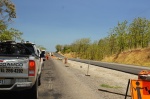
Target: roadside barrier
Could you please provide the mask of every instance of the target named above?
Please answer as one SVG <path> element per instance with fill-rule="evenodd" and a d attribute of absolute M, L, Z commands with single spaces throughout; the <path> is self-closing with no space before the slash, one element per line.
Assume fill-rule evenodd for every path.
<path fill-rule="evenodd" d="M 131 80 L 130 86 L 131 96 L 132 98 L 130 99 L 150 99 L 150 71 L 146 70 L 142 70 L 138 75 L 138 80 Z"/>
<path fill-rule="evenodd" d="M 138 79 L 129 79 L 128 82 L 126 90 L 126 93 L 124 94 L 113 92 L 107 90 L 101 89 L 97 89 L 100 91 L 107 92 L 119 95 L 125 96 L 125 98 L 123 99 L 127 99 L 127 97 L 131 97 L 131 99 L 150 99 L 150 71 L 146 70 L 141 70 L 143 71 L 139 72 L 138 77 Z M 128 95 L 129 87 L 130 89 L 130 95 Z"/>
<path fill-rule="evenodd" d="M 66 57 L 64 60 L 65 65 L 66 64 L 68 63 L 68 59 Z"/>
<path fill-rule="evenodd" d="M 47 54 L 46 59 L 49 60 L 49 56 Z"/>

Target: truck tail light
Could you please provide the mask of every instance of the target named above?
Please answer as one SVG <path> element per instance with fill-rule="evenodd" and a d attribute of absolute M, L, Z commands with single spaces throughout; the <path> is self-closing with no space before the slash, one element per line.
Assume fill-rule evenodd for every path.
<path fill-rule="evenodd" d="M 31 76 L 35 76 L 35 74 L 36 66 L 35 61 L 31 60 L 29 60 L 29 71 L 28 75 Z"/>

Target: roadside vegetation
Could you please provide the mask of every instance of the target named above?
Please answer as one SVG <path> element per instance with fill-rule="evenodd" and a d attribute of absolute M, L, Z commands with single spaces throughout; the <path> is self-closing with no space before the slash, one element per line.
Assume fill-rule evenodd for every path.
<path fill-rule="evenodd" d="M 15 3 L 14 5 L 11 1 L 12 0 L 0 0 L 0 41 L 10 40 L 17 41 L 24 41 L 24 39 L 22 37 L 23 33 L 18 30 L 14 28 L 8 28 L 9 24 L 10 24 L 12 23 L 14 18 L 17 18 L 16 11 Z M 46 50 L 46 48 L 41 45 L 38 45 L 36 46 L 42 50 Z"/>
<path fill-rule="evenodd" d="M 115 88 L 116 89 L 121 88 L 123 87 L 117 86 L 111 86 L 106 84 L 102 84 L 99 86 L 107 88 Z"/>
<path fill-rule="evenodd" d="M 9 40 L 22 40 L 22 39 L 21 37 L 23 33 L 16 29 L 12 28 L 8 28 L 8 26 L 12 21 L 13 18 L 16 18 L 16 9 L 14 4 L 9 0 L 1 0 L 0 3 L 0 41 Z"/>
<path fill-rule="evenodd" d="M 67 45 L 62 45 L 58 44 L 56 47 L 57 52 L 59 52 L 65 55 L 67 55 L 67 57 L 71 57 L 85 59 L 95 60 L 102 61 L 115 62 L 128 64 L 143 65 L 150 66 L 150 50 L 149 52 L 150 46 L 150 20 L 149 20 L 145 18 L 137 17 L 139 18 L 135 18 L 131 23 L 128 23 L 126 20 L 122 22 L 118 22 L 118 24 L 108 32 L 108 36 L 97 41 L 91 42 L 90 38 L 83 38 L 75 41 L 71 44 Z M 126 55 L 124 54 L 129 54 L 130 56 L 130 58 Z M 126 61 L 122 59 L 122 58 L 126 59 Z M 139 53 L 141 52 L 142 54 Z"/>

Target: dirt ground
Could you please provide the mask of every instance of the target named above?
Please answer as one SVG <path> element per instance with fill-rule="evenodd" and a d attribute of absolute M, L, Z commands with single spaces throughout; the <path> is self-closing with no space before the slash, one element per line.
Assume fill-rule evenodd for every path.
<path fill-rule="evenodd" d="M 45 65 L 44 70 L 42 76 L 42 84 L 39 88 L 39 99 L 123 99 L 125 96 L 126 91 L 129 78 L 130 79 L 137 79 L 137 76 L 117 71 L 99 67 L 82 63 L 77 62 L 68 60 L 68 63 L 66 64 L 63 63 L 63 61 L 55 59 L 49 59 L 51 60 L 45 62 Z M 130 92 L 129 90 L 127 99 L 130 99 Z M 88 65 L 89 67 L 89 71 L 87 71 L 88 69 Z"/>

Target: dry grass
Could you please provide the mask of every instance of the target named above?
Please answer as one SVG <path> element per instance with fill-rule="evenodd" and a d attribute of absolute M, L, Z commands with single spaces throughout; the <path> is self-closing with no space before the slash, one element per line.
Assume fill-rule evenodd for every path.
<path fill-rule="evenodd" d="M 140 49 L 128 51 L 120 53 L 117 59 L 115 59 L 115 55 L 114 55 L 110 57 L 106 57 L 101 61 L 109 62 L 113 62 L 126 64 L 130 64 L 144 66 L 150 66 L 150 48 L 145 48 L 147 49 Z"/>
<path fill-rule="evenodd" d="M 71 52 L 73 53 L 68 53 L 64 54 L 65 57 L 70 58 L 76 58 L 77 57 L 75 53 Z"/>
<path fill-rule="evenodd" d="M 124 64 L 138 65 L 143 66 L 150 66 L 150 48 L 146 48 L 144 49 L 139 49 L 127 51 L 120 53 L 117 58 L 116 57 L 115 59 L 116 55 L 113 55 L 109 57 L 105 57 L 102 61 L 107 62 L 112 62 Z M 63 55 L 69 58 L 74 58 L 78 57 L 74 54 L 76 53 L 67 53 L 69 54 L 65 54 Z"/>

